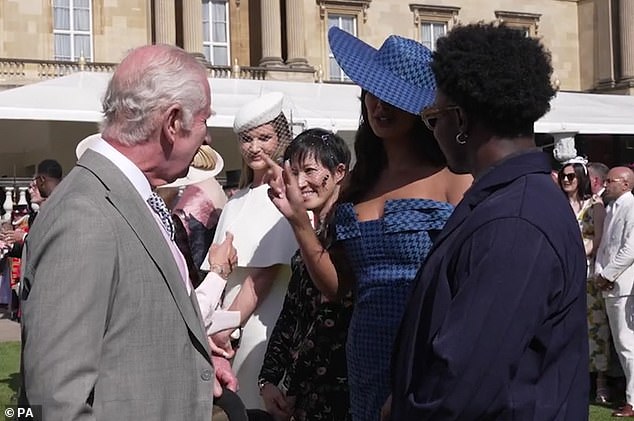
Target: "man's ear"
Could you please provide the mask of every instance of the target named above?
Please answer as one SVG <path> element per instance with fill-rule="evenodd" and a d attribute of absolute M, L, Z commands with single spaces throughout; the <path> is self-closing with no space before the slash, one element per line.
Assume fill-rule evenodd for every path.
<path fill-rule="evenodd" d="M 163 131 L 168 142 L 173 144 L 175 140 L 175 137 L 182 128 L 182 111 L 179 105 L 173 105 L 165 111 L 164 115 L 163 126 Z"/>
<path fill-rule="evenodd" d="M 462 107 L 458 107 L 456 111 L 456 113 L 458 121 L 458 125 L 460 132 L 469 134 L 468 133 L 470 128 L 469 119 L 465 111 Z"/>
<path fill-rule="evenodd" d="M 342 163 L 341 163 L 339 164 L 338 164 L 334 171 L 335 183 L 338 184 L 345 178 L 347 170 L 346 165 Z"/>

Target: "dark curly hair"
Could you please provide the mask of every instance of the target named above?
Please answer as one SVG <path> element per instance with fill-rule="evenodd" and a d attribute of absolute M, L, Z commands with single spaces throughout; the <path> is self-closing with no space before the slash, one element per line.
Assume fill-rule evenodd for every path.
<path fill-rule="evenodd" d="M 526 36 L 524 32 L 504 25 L 478 23 L 464 26 L 455 26 L 447 36 L 439 39 L 433 56 L 432 67 L 439 89 L 464 110 L 471 117 L 499 136 L 515 137 L 533 134 L 533 124 L 550 109 L 549 103 L 555 92 L 551 84 L 552 67 L 550 54 L 537 39 Z"/>
<path fill-rule="evenodd" d="M 361 98 L 361 118 L 359 127 L 356 133 L 354 146 L 356 162 L 350 173 L 346 184 L 340 196 L 340 203 L 347 202 L 358 203 L 377 181 L 381 172 L 387 166 L 387 157 L 383 142 L 372 130 L 368 122 L 368 112 L 365 102 L 366 91 L 362 89 Z M 421 119 L 417 118 L 411 133 L 411 139 L 412 153 L 418 155 L 426 162 L 434 166 L 446 166 L 446 159 L 432 133 L 424 124 Z"/>

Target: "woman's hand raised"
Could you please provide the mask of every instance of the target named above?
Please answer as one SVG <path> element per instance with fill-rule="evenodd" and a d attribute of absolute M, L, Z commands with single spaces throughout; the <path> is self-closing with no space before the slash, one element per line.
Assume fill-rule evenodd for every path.
<path fill-rule="evenodd" d="M 269 168 L 263 180 L 270 186 L 268 193 L 270 199 L 278 209 L 291 223 L 299 218 L 306 218 L 306 209 L 304 205 L 303 197 L 299 186 L 297 177 L 292 172 L 289 161 L 284 162 L 284 167 L 280 166 L 267 156 L 263 156 Z"/>

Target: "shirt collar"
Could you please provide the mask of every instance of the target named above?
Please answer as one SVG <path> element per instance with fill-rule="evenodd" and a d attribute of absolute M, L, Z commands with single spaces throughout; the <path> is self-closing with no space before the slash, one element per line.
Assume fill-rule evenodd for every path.
<path fill-rule="evenodd" d="M 480 175 L 466 194 L 465 198 L 472 207 L 473 207 L 489 196 L 492 191 L 497 189 L 498 186 L 511 183 L 518 178 L 531 174 L 550 174 L 551 169 L 550 160 L 546 153 L 538 150 L 531 150 L 511 155 L 500 161 Z"/>
<path fill-rule="evenodd" d="M 632 198 L 632 194 L 631 192 L 627 192 L 623 194 L 612 203 L 612 207 L 615 208 L 619 206 Z"/>
<path fill-rule="evenodd" d="M 124 155 L 112 146 L 102 138 L 100 138 L 88 147 L 90 149 L 100 154 L 109 160 L 127 177 L 145 202 L 152 195 L 152 189 L 146 177 L 137 166 Z"/>

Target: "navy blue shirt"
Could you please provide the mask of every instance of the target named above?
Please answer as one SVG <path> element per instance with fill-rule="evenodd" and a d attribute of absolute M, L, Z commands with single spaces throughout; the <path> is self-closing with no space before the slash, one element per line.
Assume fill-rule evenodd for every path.
<path fill-rule="evenodd" d="M 586 321 L 586 261 L 579 228 L 568 201 L 551 179 L 548 156 L 541 152 L 528 152 L 508 158 L 481 176 L 467 192 L 436 241 L 434 248 L 416 278 L 412 295 L 400 328 L 393 356 L 392 419 L 400 421 L 448 420 L 581 421 L 588 419 L 588 345 Z"/>

